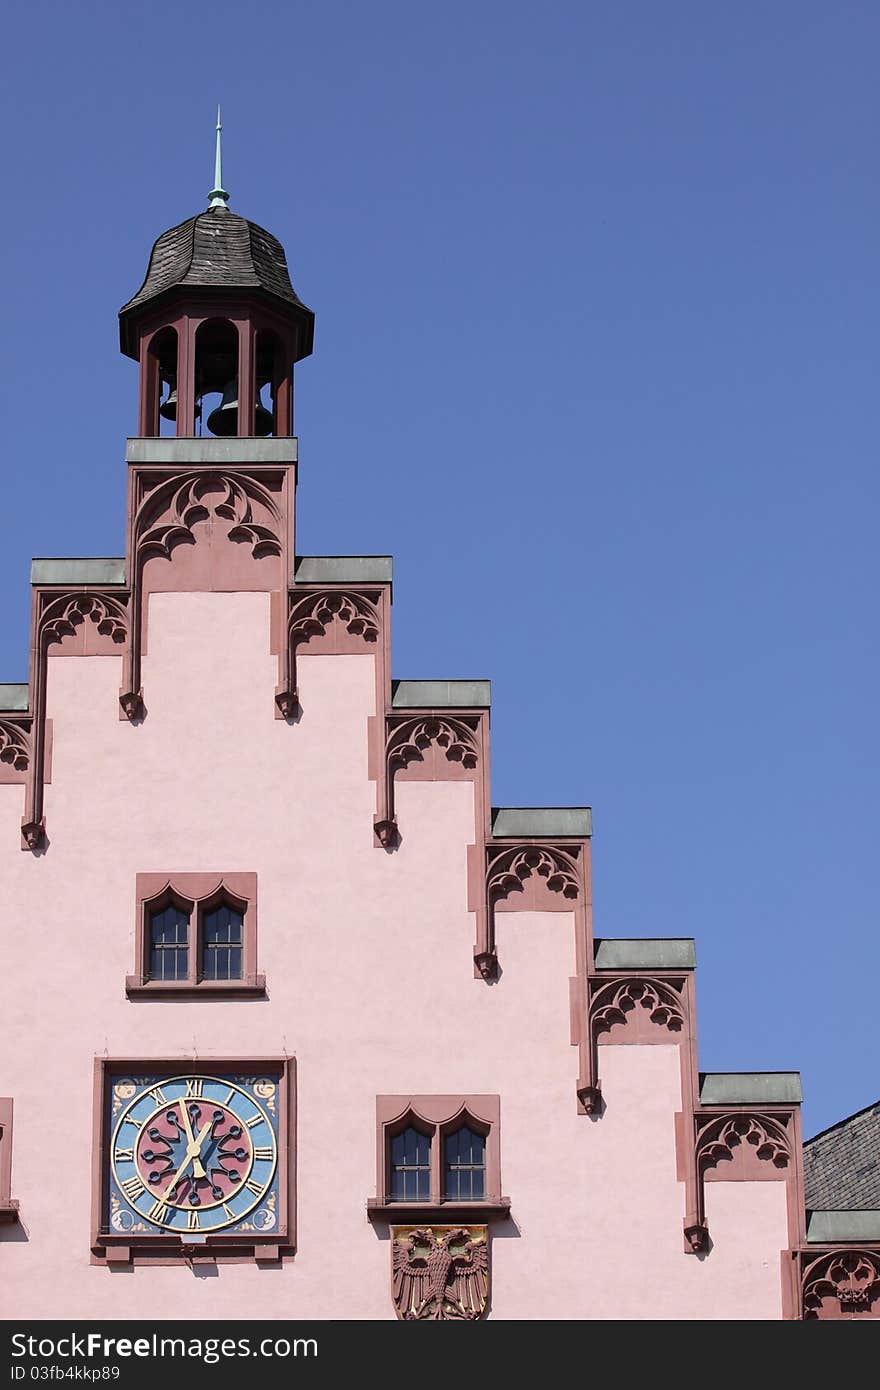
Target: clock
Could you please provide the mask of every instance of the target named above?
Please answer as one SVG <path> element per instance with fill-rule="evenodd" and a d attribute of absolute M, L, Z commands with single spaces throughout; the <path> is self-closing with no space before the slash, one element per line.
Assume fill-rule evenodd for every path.
<path fill-rule="evenodd" d="M 147 1071 L 143 1065 L 136 1071 L 106 1070 L 104 1089 L 104 1206 L 101 1228 L 108 1238 L 146 1244 L 157 1239 L 167 1246 L 169 1236 L 177 1243 L 206 1243 L 211 1236 L 238 1236 L 252 1243 L 267 1238 L 284 1241 L 286 1230 L 286 1193 L 282 1181 L 288 1165 L 284 1146 L 287 1112 L 284 1068 L 263 1071 L 223 1068 L 191 1070 L 154 1063 Z"/>

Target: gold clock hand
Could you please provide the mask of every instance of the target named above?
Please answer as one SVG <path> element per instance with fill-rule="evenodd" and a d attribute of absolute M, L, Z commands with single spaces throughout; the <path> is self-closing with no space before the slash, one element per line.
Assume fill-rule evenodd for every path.
<path fill-rule="evenodd" d="M 193 1156 L 188 1148 L 184 1159 L 162 1196 L 162 1201 L 167 1201 L 170 1193 L 175 1187 L 189 1164 Z"/>
<path fill-rule="evenodd" d="M 186 1107 L 182 1098 L 178 1102 L 187 1136 L 188 1147 L 192 1146 L 194 1142 L 194 1136 L 189 1116 Z"/>
<path fill-rule="evenodd" d="M 198 1156 L 201 1144 L 196 1145 L 191 1123 L 186 1106 L 182 1098 L 178 1101 L 187 1137 L 187 1153 L 190 1154 L 195 1146 L 196 1151 L 193 1157 L 193 1174 L 198 1179 L 206 1178 L 206 1174 Z"/>
<path fill-rule="evenodd" d="M 192 1145 L 188 1144 L 186 1154 L 180 1166 L 162 1196 L 163 1201 L 167 1200 L 170 1194 L 182 1176 L 191 1160 L 194 1161 L 194 1170 L 202 1144 L 211 1126 L 211 1120 L 206 1121 Z M 204 1170 L 200 1162 L 199 1167 L 204 1176 Z"/>

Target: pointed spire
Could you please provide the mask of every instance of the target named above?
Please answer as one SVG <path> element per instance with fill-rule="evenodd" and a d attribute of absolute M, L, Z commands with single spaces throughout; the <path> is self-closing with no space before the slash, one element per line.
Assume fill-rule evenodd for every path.
<path fill-rule="evenodd" d="M 214 188 L 208 193 L 209 207 L 225 207 L 228 202 L 229 194 L 222 188 L 221 121 L 221 109 L 218 103 L 217 113 Z"/>

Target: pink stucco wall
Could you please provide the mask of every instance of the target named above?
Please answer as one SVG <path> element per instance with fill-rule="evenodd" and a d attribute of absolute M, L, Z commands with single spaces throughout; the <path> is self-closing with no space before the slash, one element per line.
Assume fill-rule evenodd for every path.
<path fill-rule="evenodd" d="M 51 657 L 47 712 L 54 721 L 52 781 L 46 792 L 49 849 L 38 856 L 19 851 L 22 787 L 0 784 L 0 855 L 4 1009 L 0 1094 L 16 1098 L 13 1193 L 21 1203 L 21 1225 L 0 1227 L 0 1315 L 7 1317 L 391 1317 L 388 1231 L 367 1221 L 364 1204 L 375 1192 L 375 1097 L 377 1093 L 499 1093 L 502 1177 L 513 1215 L 494 1227 L 492 1314 L 495 1318 L 780 1317 L 779 1252 L 787 1244 L 784 1182 L 713 1182 L 706 1193 L 714 1248 L 705 1259 L 682 1254 L 683 1185 L 676 1180 L 673 1116 L 682 1103 L 676 1046 L 609 1046 L 601 1048 L 605 1114 L 597 1121 L 575 1114 L 577 1054 L 569 1039 L 568 989 L 574 966 L 573 922 L 566 912 L 505 912 L 497 920 L 503 977 L 492 987 L 473 979 L 474 921 L 467 909 L 466 853 L 474 837 L 473 786 L 468 782 L 399 782 L 395 798 L 404 841 L 391 855 L 374 845 L 375 786 L 367 777 L 367 718 L 376 711 L 373 655 L 299 656 L 301 719 L 294 727 L 272 716 L 278 660 L 270 654 L 267 593 L 153 593 L 143 676 L 148 717 L 137 727 L 118 719 L 119 657 Z M 93 1056 L 199 1057 L 295 1053 L 298 1067 L 298 1251 L 283 1269 L 224 1264 L 208 1278 L 181 1266 L 111 1271 L 89 1264 Z M 259 880 L 259 966 L 267 975 L 267 1001 L 132 1002 L 123 983 L 133 968 L 134 885 L 137 872 L 254 870 Z"/>

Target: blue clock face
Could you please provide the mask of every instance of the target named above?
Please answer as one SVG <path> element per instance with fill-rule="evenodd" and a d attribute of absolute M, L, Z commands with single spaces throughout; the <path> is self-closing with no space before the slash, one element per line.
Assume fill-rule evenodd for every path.
<path fill-rule="evenodd" d="M 110 1088 L 110 1138 L 107 1229 L 120 1234 L 182 1234 L 191 1239 L 214 1232 L 271 1235 L 278 1225 L 278 1158 L 279 1088 L 277 1078 L 223 1073 L 126 1077 L 113 1077 Z"/>

